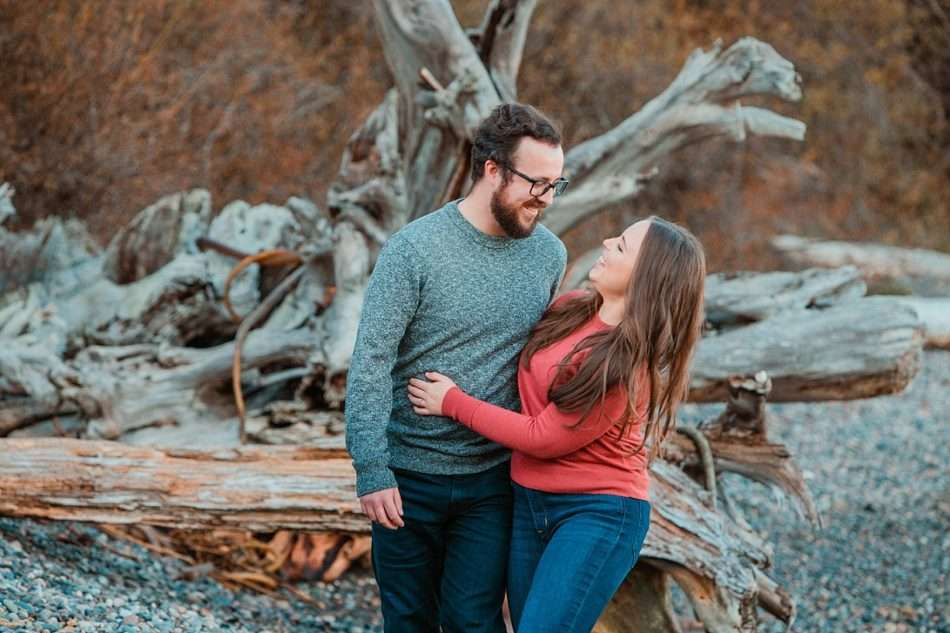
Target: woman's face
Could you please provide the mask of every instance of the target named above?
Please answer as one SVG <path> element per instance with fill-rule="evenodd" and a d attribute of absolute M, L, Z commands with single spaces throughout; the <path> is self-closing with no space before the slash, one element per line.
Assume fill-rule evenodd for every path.
<path fill-rule="evenodd" d="M 624 297 L 632 274 L 635 268 L 639 251 L 649 228 L 650 220 L 643 220 L 628 227 L 620 236 L 608 238 L 603 241 L 603 253 L 589 273 L 589 278 L 595 289 L 604 297 Z"/>

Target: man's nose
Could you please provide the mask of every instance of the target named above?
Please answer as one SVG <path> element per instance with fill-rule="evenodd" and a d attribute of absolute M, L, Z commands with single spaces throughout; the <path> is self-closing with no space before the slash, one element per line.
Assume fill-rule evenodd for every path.
<path fill-rule="evenodd" d="M 549 188 L 543 195 L 537 198 L 539 201 L 543 202 L 546 207 L 553 203 L 554 195 L 554 188 Z"/>

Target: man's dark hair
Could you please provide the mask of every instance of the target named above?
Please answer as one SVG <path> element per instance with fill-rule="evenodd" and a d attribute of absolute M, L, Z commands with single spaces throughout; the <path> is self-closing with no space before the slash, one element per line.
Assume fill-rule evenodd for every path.
<path fill-rule="evenodd" d="M 477 182 L 483 177 L 485 160 L 492 160 L 499 164 L 511 166 L 514 152 L 521 138 L 528 137 L 557 146 L 561 144 L 561 135 L 554 123 L 546 116 L 532 106 L 516 103 L 505 103 L 495 107 L 489 115 L 480 124 L 476 132 L 471 152 L 471 174 L 473 182 Z M 506 172 L 506 179 L 511 177 Z"/>

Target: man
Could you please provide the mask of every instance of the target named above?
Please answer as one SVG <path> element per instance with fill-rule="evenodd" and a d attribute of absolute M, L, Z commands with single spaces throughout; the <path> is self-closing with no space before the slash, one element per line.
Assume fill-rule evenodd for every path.
<path fill-rule="evenodd" d="M 468 394 L 507 408 L 520 411 L 516 379 L 518 356 L 532 328 L 553 298 L 564 272 L 567 252 L 559 239 L 538 223 L 545 208 L 568 184 L 561 176 L 564 160 L 560 136 L 554 125 L 535 109 L 519 104 L 502 104 L 478 127 L 471 154 L 473 187 L 469 195 L 415 221 L 393 235 L 383 247 L 368 286 L 348 381 L 346 405 L 346 440 L 357 475 L 357 495 L 372 524 L 374 570 L 380 591 L 386 633 L 466 632 L 505 633 L 502 611 L 511 521 L 510 452 L 446 418 L 416 416 L 406 395 L 408 380 L 434 370 L 453 376 Z"/>

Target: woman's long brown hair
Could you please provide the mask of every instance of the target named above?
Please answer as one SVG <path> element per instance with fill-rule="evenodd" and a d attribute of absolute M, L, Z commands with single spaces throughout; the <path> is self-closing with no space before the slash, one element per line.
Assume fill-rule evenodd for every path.
<path fill-rule="evenodd" d="M 649 399 L 640 450 L 648 446 L 648 459 L 652 460 L 675 423 L 676 410 L 688 391 L 690 357 L 700 336 L 703 319 L 703 295 L 706 272 L 705 256 L 701 244 L 687 229 L 652 215 L 625 296 L 625 311 L 621 322 L 615 327 L 589 336 L 575 346 L 562 360 L 549 392 L 549 401 L 565 412 L 583 411 L 580 425 L 597 406 L 603 404 L 609 391 L 619 386 L 626 389 L 628 398 L 622 432 L 626 433 L 634 417 L 634 408 L 643 387 L 649 389 Z M 561 302 L 549 309 L 533 330 L 521 358 L 526 367 L 536 352 L 564 338 L 591 319 L 604 301 L 598 293 L 590 292 Z"/>

